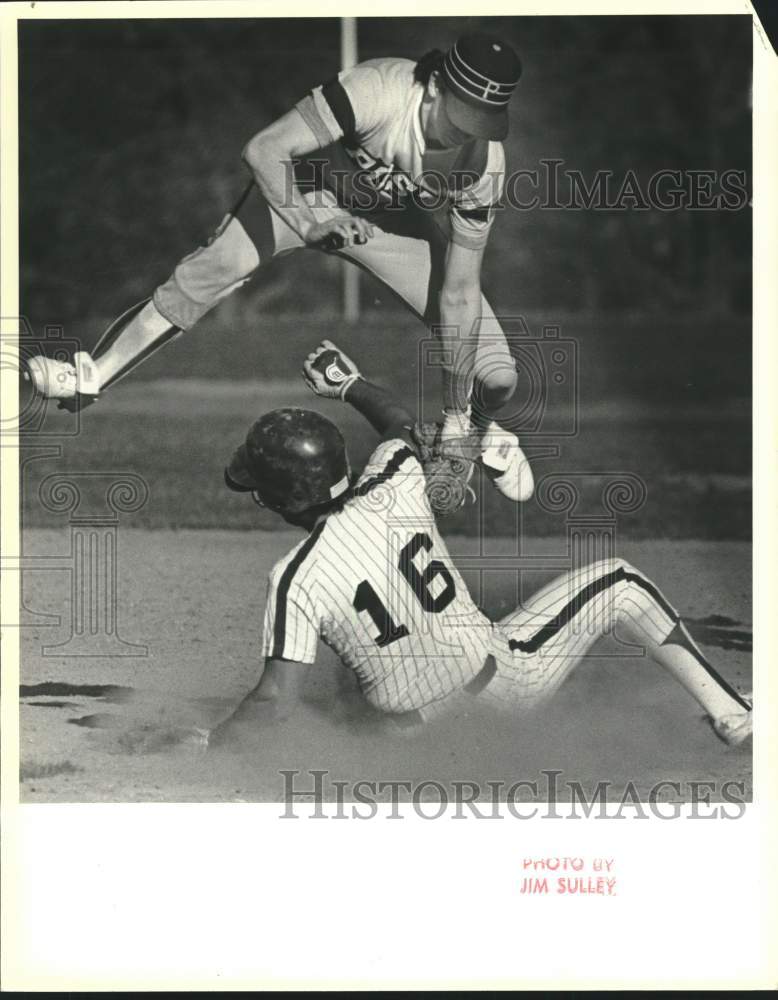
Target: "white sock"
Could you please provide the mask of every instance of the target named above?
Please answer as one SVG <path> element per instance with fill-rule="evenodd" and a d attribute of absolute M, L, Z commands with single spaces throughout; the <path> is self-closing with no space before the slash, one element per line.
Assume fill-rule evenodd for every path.
<path fill-rule="evenodd" d="M 443 422 L 441 432 L 441 439 L 444 440 L 466 436 L 470 432 L 471 426 L 471 410 L 469 406 L 465 411 L 448 410 L 444 408 L 443 413 Z"/>
<path fill-rule="evenodd" d="M 93 359 L 98 370 L 100 385 L 104 385 L 115 375 L 130 364 L 142 353 L 165 333 L 171 329 L 171 322 L 159 313 L 152 302 L 149 302 L 129 323 L 113 343 L 100 358 Z"/>
<path fill-rule="evenodd" d="M 490 439 L 494 436 L 500 437 L 505 435 L 506 433 L 500 425 L 494 420 L 490 420 L 480 431 L 482 439 Z"/>
<path fill-rule="evenodd" d="M 649 647 L 649 652 L 653 659 L 664 667 L 692 694 L 708 715 L 715 719 L 747 711 L 739 701 L 730 694 L 719 675 L 710 665 L 690 636 L 685 626 L 680 622 L 663 644 Z"/>

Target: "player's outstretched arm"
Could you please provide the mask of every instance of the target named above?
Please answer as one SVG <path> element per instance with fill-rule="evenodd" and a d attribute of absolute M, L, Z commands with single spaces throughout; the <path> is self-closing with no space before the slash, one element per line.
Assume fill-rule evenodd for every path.
<path fill-rule="evenodd" d="M 361 375 L 355 363 L 331 341 L 325 340 L 307 356 L 303 366 L 303 378 L 312 391 L 325 398 L 339 398 L 351 405 L 366 418 L 383 438 L 408 437 L 408 430 L 415 421 L 405 408 L 391 396 L 388 391 L 365 380 Z"/>
<path fill-rule="evenodd" d="M 439 296 L 440 326 L 437 334 L 442 344 L 442 356 L 454 359 L 454 363 L 451 367 L 443 366 L 443 392 L 445 408 L 452 412 L 463 412 L 468 409 L 472 384 L 474 351 L 470 350 L 463 351 L 461 336 L 470 337 L 478 330 L 481 316 L 481 267 L 484 251 L 466 248 L 455 243 L 450 243 L 447 250 L 444 279 Z"/>
<path fill-rule="evenodd" d="M 255 688 L 250 691 L 230 716 L 211 730 L 208 735 L 208 747 L 220 745 L 228 741 L 240 725 L 247 723 L 257 726 L 268 725 L 286 720 L 292 716 L 299 700 L 307 665 L 296 662 L 267 658 L 262 676 Z"/>
<path fill-rule="evenodd" d="M 297 109 L 293 109 L 251 138 L 243 149 L 242 158 L 251 172 L 257 186 L 270 204 L 307 244 L 324 245 L 328 238 L 336 238 L 338 247 L 367 241 L 373 234 L 373 228 L 367 220 L 353 217 L 346 213 L 319 223 L 314 213 L 303 197 L 295 182 L 293 161 L 320 148 L 320 143 Z"/>

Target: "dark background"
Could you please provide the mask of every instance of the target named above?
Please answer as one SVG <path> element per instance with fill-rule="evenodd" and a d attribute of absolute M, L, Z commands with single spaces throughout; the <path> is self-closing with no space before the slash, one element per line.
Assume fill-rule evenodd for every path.
<path fill-rule="evenodd" d="M 20 23 L 21 306 L 36 333 L 55 323 L 89 348 L 114 317 L 166 279 L 177 259 L 205 241 L 247 182 L 239 154 L 247 139 L 339 69 L 338 20 L 42 21 Z M 504 210 L 497 219 L 485 260 L 483 286 L 499 315 L 524 315 L 533 334 L 551 323 L 579 344 L 580 434 L 563 442 L 557 469 L 603 468 L 636 471 L 649 485 L 649 503 L 624 528 L 647 536 L 748 537 L 750 533 L 751 205 L 738 210 Z M 516 46 L 524 65 L 506 145 L 508 169 L 539 169 L 541 159 L 558 159 L 590 180 L 600 168 L 620 179 L 632 169 L 644 187 L 655 170 L 743 170 L 751 178 L 751 19 L 747 17 L 633 17 L 359 18 L 359 58 L 394 55 L 416 58 L 431 47 L 445 47 L 466 30 L 496 31 Z M 134 393 L 150 378 L 296 380 L 302 356 L 324 335 L 340 341 L 370 373 L 409 395 L 421 327 L 374 280 L 362 278 L 363 319 L 348 329 L 341 319 L 340 261 L 307 251 L 275 261 L 189 333 L 151 359 L 82 417 L 81 433 L 68 444 L 64 461 L 134 468 L 150 479 L 154 501 L 136 517 L 137 523 L 250 526 L 255 513 L 222 496 L 218 468 L 246 428 L 242 413 L 197 418 L 197 394 L 170 418 L 133 404 L 131 445 L 109 403 Z M 489 517 L 494 531 L 508 531 L 512 522 L 508 508 Z M 551 530 L 542 511 L 526 508 L 531 529 Z M 352 447 L 357 465 L 371 444 L 362 434 Z M 269 393 L 254 404 L 254 413 L 284 401 Z M 28 521 L 47 520 L 30 493 Z M 476 530 L 464 514 L 453 528 Z"/>

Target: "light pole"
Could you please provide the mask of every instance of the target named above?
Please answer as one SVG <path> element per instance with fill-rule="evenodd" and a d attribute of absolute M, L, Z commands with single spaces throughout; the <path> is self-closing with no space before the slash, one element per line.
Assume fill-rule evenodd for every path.
<path fill-rule="evenodd" d="M 345 260 L 341 262 L 342 273 L 343 303 L 343 317 L 348 322 L 356 322 L 359 318 L 360 313 L 359 290 L 359 271 L 357 267 Z M 353 67 L 358 61 L 357 26 L 357 19 L 353 17 L 342 17 L 340 21 L 341 59 L 341 69 L 347 69 Z"/>

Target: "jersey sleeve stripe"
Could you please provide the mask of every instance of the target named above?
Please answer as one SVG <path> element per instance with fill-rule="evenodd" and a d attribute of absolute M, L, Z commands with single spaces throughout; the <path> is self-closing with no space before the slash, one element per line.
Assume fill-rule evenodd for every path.
<path fill-rule="evenodd" d="M 323 148 L 331 144 L 335 138 L 331 133 L 321 115 L 313 97 L 309 95 L 296 104 L 295 107 L 311 130 L 315 137 L 320 147 Z"/>
<path fill-rule="evenodd" d="M 464 219 L 472 220 L 480 222 L 489 222 L 490 214 L 493 211 L 495 206 L 485 206 L 477 208 L 468 209 L 455 206 L 451 210 Z"/>
<path fill-rule="evenodd" d="M 297 571 L 313 548 L 325 526 L 326 521 L 321 521 L 316 527 L 287 566 L 282 575 L 276 593 L 276 600 L 275 617 L 273 631 L 274 639 L 271 656 L 278 659 L 283 659 L 286 636 L 287 602 L 290 585 Z"/>
<path fill-rule="evenodd" d="M 347 93 L 337 77 L 322 86 L 321 92 L 343 133 L 344 140 L 347 142 L 353 139 L 356 125 L 354 111 Z"/>
<path fill-rule="evenodd" d="M 484 229 L 481 233 L 470 235 L 464 233 L 452 226 L 450 233 L 447 233 L 450 242 L 471 250 L 479 250 L 486 246 L 488 239 L 488 229 Z"/>
<path fill-rule="evenodd" d="M 375 487 L 389 480 L 399 469 L 402 464 L 409 458 L 415 457 L 413 452 L 409 447 L 405 446 L 396 451 L 386 465 L 382 472 L 372 477 L 354 489 L 354 495 L 362 497 L 368 493 Z"/>

